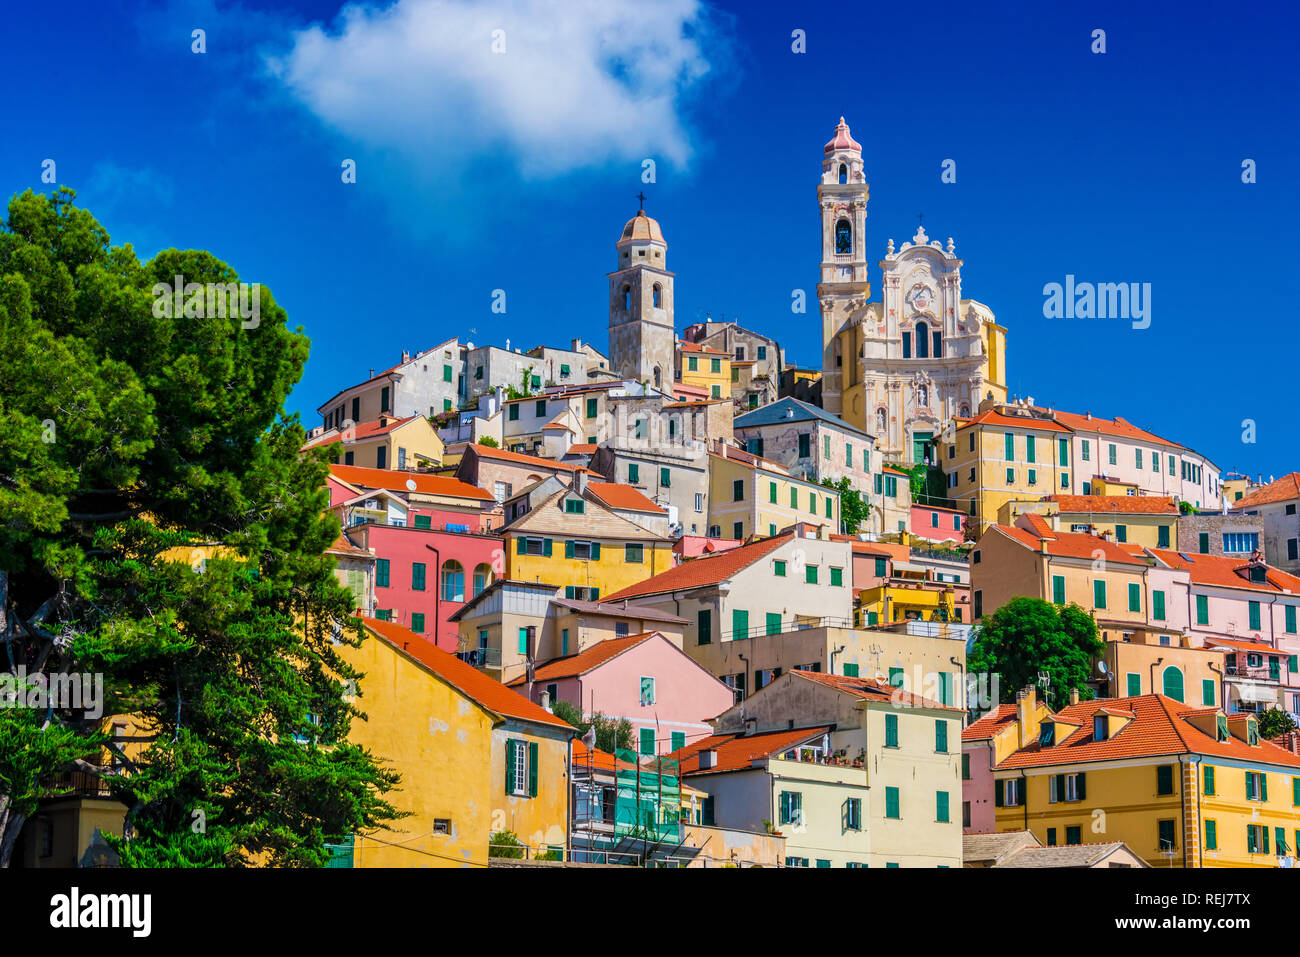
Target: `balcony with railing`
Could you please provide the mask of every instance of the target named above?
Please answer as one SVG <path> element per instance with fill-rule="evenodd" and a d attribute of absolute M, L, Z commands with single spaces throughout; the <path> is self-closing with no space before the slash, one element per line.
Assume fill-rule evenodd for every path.
<path fill-rule="evenodd" d="M 459 644 L 456 654 L 459 659 L 475 667 L 486 669 L 497 669 L 501 668 L 502 655 L 501 648 L 475 644 L 462 639 Z"/>

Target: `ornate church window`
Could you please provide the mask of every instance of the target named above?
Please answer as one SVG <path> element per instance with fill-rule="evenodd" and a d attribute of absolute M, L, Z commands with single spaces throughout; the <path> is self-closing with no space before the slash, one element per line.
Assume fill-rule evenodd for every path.
<path fill-rule="evenodd" d="M 653 306 L 656 308 L 662 308 L 662 288 L 659 283 L 655 283 L 653 287 Z"/>
<path fill-rule="evenodd" d="M 918 322 L 915 328 L 916 336 L 917 358 L 927 358 L 929 355 L 929 331 L 926 322 Z"/>
<path fill-rule="evenodd" d="M 902 358 L 907 359 L 912 358 L 911 339 L 911 333 L 907 332 L 903 332 L 901 335 L 902 345 Z"/>
<path fill-rule="evenodd" d="M 842 219 L 837 222 L 835 229 L 835 250 L 837 254 L 850 254 L 852 251 L 852 229 L 850 224 L 846 219 Z"/>
<path fill-rule="evenodd" d="M 841 163 L 839 167 L 839 184 L 847 184 L 848 180 L 848 172 L 846 164 Z"/>

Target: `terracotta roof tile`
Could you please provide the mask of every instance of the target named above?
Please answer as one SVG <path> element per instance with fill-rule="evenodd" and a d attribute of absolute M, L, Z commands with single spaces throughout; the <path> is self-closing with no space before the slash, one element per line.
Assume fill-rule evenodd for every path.
<path fill-rule="evenodd" d="M 610 660 L 655 636 L 659 632 L 647 632 L 620 638 L 613 638 L 600 641 L 585 650 L 575 654 L 553 659 L 535 668 L 534 683 L 582 675 L 604 664 Z M 528 683 L 525 675 L 508 682 L 507 687 L 516 687 Z"/>
<path fill-rule="evenodd" d="M 1300 769 L 1300 757 L 1263 741 L 1253 748 L 1235 737 L 1220 743 L 1185 720 L 1202 709 L 1191 708 L 1160 694 L 1117 699 L 1099 699 L 1068 706 L 1058 716 L 1078 727 L 1053 746 L 1044 747 L 1036 742 L 1011 754 L 995 767 L 999 770 L 1195 753 Z M 1102 741 L 1093 740 L 1091 717 L 1104 708 L 1130 710 L 1136 717 L 1113 737 Z"/>
<path fill-rule="evenodd" d="M 766 732 L 751 735 L 729 734 L 712 735 L 685 746 L 668 755 L 679 762 L 682 775 L 715 773 L 748 769 L 754 760 L 768 757 L 820 737 L 832 730 L 831 725 L 798 729 Z M 708 750 L 717 751 L 717 761 L 714 767 L 706 769 L 699 768 L 699 753 Z"/>
<path fill-rule="evenodd" d="M 543 467 L 566 472 L 589 471 L 585 467 L 552 459 L 539 457 L 488 446 L 475 445 L 468 447 L 481 457 L 507 461 L 529 466 Z"/>
<path fill-rule="evenodd" d="M 331 475 L 354 487 L 402 492 L 412 491 L 423 494 L 468 498 L 484 501 L 494 501 L 493 496 L 485 490 L 448 476 L 335 464 L 330 466 Z M 407 488 L 408 481 L 416 483 L 414 489 Z"/>
<path fill-rule="evenodd" d="M 1062 513 L 1111 513 L 1164 514 L 1175 515 L 1179 514 L 1178 506 L 1172 499 L 1153 496 L 1105 496 L 1053 495 L 1047 497 L 1047 501 L 1055 502 Z"/>
<path fill-rule="evenodd" d="M 1206 642 L 1215 646 L 1223 646 L 1235 650 L 1268 654 L 1280 654 L 1279 649 L 1269 645 L 1253 642 L 1207 637 Z"/>
<path fill-rule="evenodd" d="M 1001 704 L 967 726 L 963 731 L 961 737 L 963 741 L 977 741 L 990 739 L 1007 725 L 1015 720 L 1017 715 L 1016 704 Z"/>
<path fill-rule="evenodd" d="M 1140 555 L 1131 552 L 1115 543 L 1094 535 L 1054 531 L 1049 528 L 1038 534 L 1015 526 L 993 525 L 986 534 L 1001 533 L 1027 548 L 1037 551 L 1041 542 L 1046 541 L 1048 555 L 1055 557 L 1079 558 L 1093 560 L 1095 551 L 1101 551 L 1105 561 L 1129 565 L 1147 565 Z M 1036 525 L 1043 520 L 1039 516 L 1021 516 L 1037 520 Z"/>
<path fill-rule="evenodd" d="M 763 539 L 750 544 L 692 559 L 645 580 L 602 598 L 602 604 L 629 598 L 717 584 L 728 579 L 773 552 L 782 545 L 793 540 L 793 532 L 788 532 L 772 538 Z"/>
<path fill-rule="evenodd" d="M 963 709 L 943 704 L 899 689 L 885 681 L 794 669 L 789 674 L 846 692 L 867 700 L 882 702 L 895 701 L 904 707 L 923 708 L 961 712 Z"/>
<path fill-rule="evenodd" d="M 399 419 L 390 419 L 386 421 L 376 420 L 355 425 L 352 430 L 353 436 L 350 441 L 361 441 L 379 437 L 390 433 L 419 417 L 413 415 L 408 417 Z M 303 449 L 326 446 L 342 441 L 342 433 L 337 430 L 332 430 L 304 443 Z"/>
<path fill-rule="evenodd" d="M 1288 591 L 1294 594 L 1300 594 L 1300 578 L 1266 565 L 1266 582 L 1252 582 L 1244 571 L 1250 567 L 1248 563 L 1233 557 L 1158 549 L 1148 549 L 1149 553 L 1171 568 L 1188 570 L 1191 583 L 1250 589 L 1255 591 L 1276 592 Z"/>
<path fill-rule="evenodd" d="M 416 634 L 397 623 L 362 617 L 362 622 L 368 630 L 395 648 L 416 659 L 444 680 L 487 709 L 500 715 L 554 726 L 576 731 L 571 725 L 454 656 L 438 648 L 426 637 Z"/>
<path fill-rule="evenodd" d="M 1261 488 L 1255 490 L 1232 503 L 1232 511 L 1300 498 L 1300 472 L 1292 472 Z"/>
<path fill-rule="evenodd" d="M 611 508 L 667 514 L 665 510 L 647 497 L 639 490 L 631 485 L 601 482 L 588 482 L 588 490 L 605 505 Z"/>
<path fill-rule="evenodd" d="M 1065 432 L 1069 430 L 1051 419 L 1026 416 L 1012 416 L 1003 414 L 993 408 L 969 418 L 959 420 L 958 428 L 963 429 L 973 425 L 982 425 L 1052 432 Z"/>
<path fill-rule="evenodd" d="M 1139 428 L 1118 416 L 1112 420 L 1099 417 L 1053 410 L 1055 420 L 1075 432 L 1092 432 L 1156 444 L 1181 450 L 1185 447 Z"/>

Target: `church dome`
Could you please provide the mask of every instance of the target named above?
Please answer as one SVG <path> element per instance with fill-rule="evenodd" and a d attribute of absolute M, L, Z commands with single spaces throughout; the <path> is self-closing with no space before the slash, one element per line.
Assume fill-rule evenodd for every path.
<path fill-rule="evenodd" d="M 824 152 L 828 154 L 840 150 L 847 150 L 861 152 L 861 145 L 851 137 L 849 126 L 845 123 L 845 119 L 842 115 L 832 140 L 825 145 Z"/>
<path fill-rule="evenodd" d="M 622 233 L 622 240 L 649 240 L 663 242 L 665 241 L 658 221 L 647 216 L 644 210 L 640 210 L 637 215 L 627 222 Z"/>

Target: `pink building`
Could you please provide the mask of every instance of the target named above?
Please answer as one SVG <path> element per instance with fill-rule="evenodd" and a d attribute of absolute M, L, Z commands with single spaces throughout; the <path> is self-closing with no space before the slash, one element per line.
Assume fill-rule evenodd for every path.
<path fill-rule="evenodd" d="M 734 539 L 711 538 L 695 535 L 683 535 L 673 543 L 672 549 L 678 562 L 686 558 L 692 558 L 732 549 L 744 543 L 740 540 Z"/>
<path fill-rule="evenodd" d="M 892 574 L 893 562 L 909 562 L 911 553 L 910 546 L 884 542 L 865 542 L 849 539 L 852 543 L 852 586 L 855 591 L 877 587 L 888 580 Z"/>
<path fill-rule="evenodd" d="M 933 542 L 963 542 L 964 538 L 965 517 L 960 510 L 937 506 L 921 505 L 911 504 L 909 531 L 913 536 Z"/>
<path fill-rule="evenodd" d="M 714 733 L 707 721 L 734 705 L 733 691 L 657 631 L 621 638 L 606 639 L 577 654 L 556 658 L 536 668 L 531 684 L 524 677 L 509 683 L 512 688 L 539 703 L 546 694 L 551 701 L 561 700 L 580 708 L 587 715 L 597 712 L 616 720 L 626 718 L 634 728 L 634 747 L 643 756 L 668 753 Z"/>
<path fill-rule="evenodd" d="M 1218 646 L 1226 651 L 1224 703 L 1227 710 L 1259 712 L 1275 706 L 1294 715 L 1300 714 L 1300 579 L 1260 561 L 1252 562 L 1227 556 L 1156 549 L 1145 550 L 1158 561 L 1149 574 L 1150 579 L 1163 572 L 1171 590 L 1160 602 L 1171 627 L 1184 626 L 1193 647 Z M 1153 591 L 1149 607 L 1156 608 Z"/>

